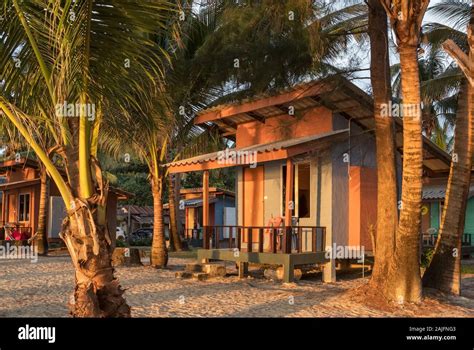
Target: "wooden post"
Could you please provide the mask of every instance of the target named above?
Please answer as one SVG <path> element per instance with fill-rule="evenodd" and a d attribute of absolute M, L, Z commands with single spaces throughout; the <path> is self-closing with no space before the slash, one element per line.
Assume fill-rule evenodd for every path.
<path fill-rule="evenodd" d="M 208 227 L 204 226 L 202 227 L 203 237 L 203 248 L 205 249 L 209 249 L 208 242 L 209 244 L 207 228 Z"/>
<path fill-rule="evenodd" d="M 277 253 L 277 239 L 278 229 L 273 228 L 271 229 L 272 235 L 272 251 L 273 253 Z"/>
<path fill-rule="evenodd" d="M 292 227 L 290 226 L 286 227 L 285 226 L 285 231 L 283 237 L 283 253 L 288 254 L 292 253 L 291 252 L 292 238 Z"/>
<path fill-rule="evenodd" d="M 286 161 L 286 177 L 285 210 L 285 230 L 283 238 L 283 252 L 287 254 L 291 253 L 291 238 L 292 230 L 291 232 L 292 220 L 292 208 L 294 208 L 293 196 L 294 178 L 293 164 L 292 160 L 288 158 Z"/>
<path fill-rule="evenodd" d="M 253 229 L 252 227 L 248 227 L 247 230 L 248 243 L 247 244 L 247 250 L 248 252 L 252 252 L 252 243 L 253 245 L 252 238 Z"/>
<path fill-rule="evenodd" d="M 293 164 L 292 159 L 286 159 L 286 187 L 285 200 L 286 204 L 285 209 L 285 226 L 289 228 L 292 224 L 292 209 L 290 209 L 290 204 L 291 203 L 293 204 L 291 207 L 294 208 L 293 198 L 294 177 Z"/>
<path fill-rule="evenodd" d="M 248 276 L 248 264 L 247 262 L 243 262 L 239 261 L 238 264 L 238 274 L 239 278 L 244 278 Z"/>
<path fill-rule="evenodd" d="M 313 227 L 312 230 L 312 248 L 312 252 L 317 252 L 317 236 L 318 228 Z M 325 243 L 321 244 L 324 245 L 324 244 Z"/>
<path fill-rule="evenodd" d="M 206 169 L 203 173 L 202 185 L 203 187 L 203 216 L 202 220 L 203 230 L 204 238 L 203 236 L 204 244 L 204 249 L 208 249 L 213 248 L 209 245 L 212 234 L 209 229 L 209 173 Z"/>
<path fill-rule="evenodd" d="M 6 211 L 9 203 L 6 203 L 7 197 L 5 191 L 3 191 L 2 194 L 2 201 L 3 205 L 2 206 L 2 210 L 1 217 L 2 225 L 5 225 L 6 221 Z M 130 232 L 129 231 L 128 236 L 130 236 Z"/>
<path fill-rule="evenodd" d="M 303 232 L 302 227 L 298 227 L 297 240 L 297 245 L 298 253 L 301 253 L 302 251 L 303 245 L 303 241 L 302 236 Z"/>
<path fill-rule="evenodd" d="M 202 179 L 203 187 L 203 226 L 209 226 L 209 172 L 210 171 L 206 170 L 203 173 L 203 181 Z"/>
<path fill-rule="evenodd" d="M 264 236 L 263 234 L 264 232 L 263 228 L 259 228 L 259 243 L 258 241 L 259 247 L 258 252 L 261 253 L 263 252 L 264 244 Z"/>
<path fill-rule="evenodd" d="M 237 240 L 236 244 L 239 251 L 241 250 L 241 240 L 242 238 L 241 229 L 239 226 L 237 229 Z"/>

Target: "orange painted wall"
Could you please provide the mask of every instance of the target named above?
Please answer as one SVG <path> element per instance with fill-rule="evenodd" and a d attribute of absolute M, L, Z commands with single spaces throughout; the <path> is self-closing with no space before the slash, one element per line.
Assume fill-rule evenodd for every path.
<path fill-rule="evenodd" d="M 18 169 L 8 171 L 7 174 L 7 181 L 10 182 L 16 182 L 26 180 L 32 180 L 38 177 L 37 171 L 35 169 L 31 168 L 26 168 L 22 169 L 20 168 L 16 168 Z"/>
<path fill-rule="evenodd" d="M 263 226 L 264 212 L 263 204 L 264 192 L 264 166 L 259 166 L 253 169 L 251 168 L 244 168 L 243 177 L 244 182 L 243 185 L 243 226 Z M 252 242 L 258 242 L 258 236 L 255 232 L 252 237 Z M 245 233 L 242 238 L 244 242 L 248 241 Z"/>
<path fill-rule="evenodd" d="M 349 194 L 349 240 L 348 245 L 358 246 L 359 245 L 364 246 L 366 251 L 372 250 L 372 239 L 369 230 L 370 226 L 376 224 L 377 214 L 377 170 L 373 168 L 354 166 L 350 166 Z"/>
<path fill-rule="evenodd" d="M 293 138 L 303 137 L 328 132 L 333 130 L 332 121 L 332 112 L 324 107 L 316 107 L 309 110 L 302 116 L 291 116 L 287 115 L 278 117 L 268 118 L 264 124 L 256 121 L 238 125 L 236 136 L 237 148 L 245 147 L 257 144 L 263 144 Z"/>

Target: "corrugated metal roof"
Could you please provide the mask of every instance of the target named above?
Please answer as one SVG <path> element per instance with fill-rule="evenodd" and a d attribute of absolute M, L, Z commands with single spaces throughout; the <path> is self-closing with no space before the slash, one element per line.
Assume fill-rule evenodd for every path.
<path fill-rule="evenodd" d="M 154 217 L 152 216 L 146 216 L 132 215 L 132 218 L 140 224 L 153 224 L 154 222 Z"/>
<path fill-rule="evenodd" d="M 186 208 L 189 207 L 201 207 L 203 202 L 203 199 L 188 199 L 183 201 Z M 214 197 L 209 199 L 209 203 L 213 203 L 217 202 L 217 198 Z"/>
<path fill-rule="evenodd" d="M 445 199 L 446 195 L 446 186 L 444 185 L 433 185 L 429 186 L 425 186 L 423 189 L 423 199 L 428 200 L 438 200 Z M 473 184 L 470 188 L 469 194 L 469 198 L 474 197 L 474 186 Z"/>
<path fill-rule="evenodd" d="M 328 78 L 305 83 L 267 94 L 258 95 L 249 99 L 233 101 L 203 110 L 198 114 L 197 123 L 199 123 L 199 117 L 204 117 L 201 122 L 215 123 L 226 137 L 230 137 L 236 133 L 236 126 L 242 122 L 257 121 L 248 113 L 253 113 L 264 118 L 274 117 L 282 114 L 284 109 L 290 105 L 294 107 L 296 111 L 302 112 L 317 106 L 323 106 L 353 121 L 366 130 L 375 131 L 375 121 L 373 117 L 373 102 L 372 97 L 348 80 L 340 76 L 334 76 Z M 424 161 L 424 165 L 435 172 L 445 172 L 449 171 L 451 160 L 450 156 L 425 137 L 423 137 L 424 145 L 427 156 Z M 246 109 L 241 107 L 255 102 L 286 93 L 299 93 L 281 105 L 266 106 L 262 108 Z M 397 150 L 402 154 L 403 142 L 403 120 L 395 118 Z M 222 110 L 226 110 L 225 116 L 221 116 Z M 209 119 L 205 120 L 206 114 L 209 115 Z"/>
<path fill-rule="evenodd" d="M 132 216 L 134 215 L 143 216 L 153 216 L 153 208 L 154 207 L 150 206 L 126 205 L 128 206 L 126 206 L 120 207 L 118 210 L 120 214 L 124 214 L 128 215 L 129 211 Z"/>
<path fill-rule="evenodd" d="M 349 133 L 349 129 L 344 129 L 326 133 L 291 139 L 263 144 L 255 145 L 238 149 L 236 148 L 229 149 L 229 151 L 239 152 L 255 152 L 259 153 L 268 152 L 279 150 L 318 140 L 324 140 L 336 136 Z M 201 163 L 216 160 L 219 156 L 219 152 L 214 152 L 170 163 L 164 165 L 165 167 L 172 166 L 176 166 Z"/>

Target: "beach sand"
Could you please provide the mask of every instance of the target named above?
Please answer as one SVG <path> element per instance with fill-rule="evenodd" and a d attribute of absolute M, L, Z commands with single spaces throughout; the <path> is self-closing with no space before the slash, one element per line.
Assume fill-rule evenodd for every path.
<path fill-rule="evenodd" d="M 185 263 L 193 261 L 188 259 L 170 258 L 169 269 L 157 270 L 148 266 L 138 267 L 120 267 L 116 269 L 121 284 L 126 290 L 125 296 L 132 309 L 132 317 L 382 317 L 386 316 L 429 317 L 474 317 L 474 275 L 465 275 L 466 296 L 452 297 L 429 293 L 425 298 L 422 307 L 408 305 L 388 311 L 365 305 L 355 300 L 353 296 L 354 289 L 363 286 L 368 280 L 352 275 L 340 275 L 336 283 L 323 284 L 319 275 L 289 285 L 271 281 L 260 277 L 240 279 L 235 275 L 203 281 L 175 278 L 175 272 L 183 269 Z M 68 303 L 72 295 L 74 279 L 73 267 L 68 256 L 40 257 L 38 263 L 32 263 L 27 260 L 0 260 L 0 317 L 69 317 Z M 235 267 L 228 264 L 228 272 L 235 273 Z"/>

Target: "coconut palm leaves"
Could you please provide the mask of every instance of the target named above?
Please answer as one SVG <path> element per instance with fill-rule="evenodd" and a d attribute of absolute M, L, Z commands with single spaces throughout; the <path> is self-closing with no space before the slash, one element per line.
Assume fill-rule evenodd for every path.
<path fill-rule="evenodd" d="M 126 106 L 133 105 L 137 110 L 149 103 L 150 89 L 158 88 L 163 72 L 163 64 L 167 57 L 166 53 L 156 49 L 156 43 L 149 37 L 154 33 L 166 31 L 166 20 L 171 14 L 171 5 L 165 1 L 138 2 L 130 1 L 116 1 L 112 4 L 98 1 L 36 1 L 22 2 L 13 0 L 6 2 L 3 8 L 4 19 L 0 24 L 0 33 L 3 43 L 0 54 L 3 84 L 1 94 L 4 103 L 13 100 L 18 120 L 29 132 L 34 132 L 40 124 L 48 128 L 57 142 L 62 146 L 87 148 L 91 135 L 90 130 L 94 118 L 90 115 L 83 115 L 78 119 L 58 113 L 59 106 L 66 106 L 63 112 L 71 111 L 77 103 L 85 103 L 96 108 L 100 100 L 105 111 L 113 101 L 114 107 L 122 113 L 127 113 Z M 105 116 L 111 119 L 119 115 L 105 112 Z M 136 93 L 130 94 L 131 88 Z"/>
<path fill-rule="evenodd" d="M 153 38 L 169 31 L 169 24 L 176 15 L 176 7 L 164 0 L 148 1 L 109 1 L 75 0 L 58 1 L 35 0 L 29 1 L 7 0 L 2 7 L 0 26 L 0 61 L 2 65 L 0 92 L 0 111 L 17 129 L 45 167 L 58 188 L 65 203 L 68 215 L 63 223 L 62 237 L 67 246 L 76 271 L 75 301 L 73 311 L 74 316 L 130 316 L 130 309 L 122 296 L 123 292 L 113 275 L 110 259 L 113 247 L 106 220 L 107 186 L 94 155 L 101 125 L 134 119 L 131 112 L 145 111 L 162 84 L 167 53 Z M 63 176 L 51 161 L 40 136 L 46 131 L 57 144 L 53 151 L 63 159 L 67 176 Z"/>

